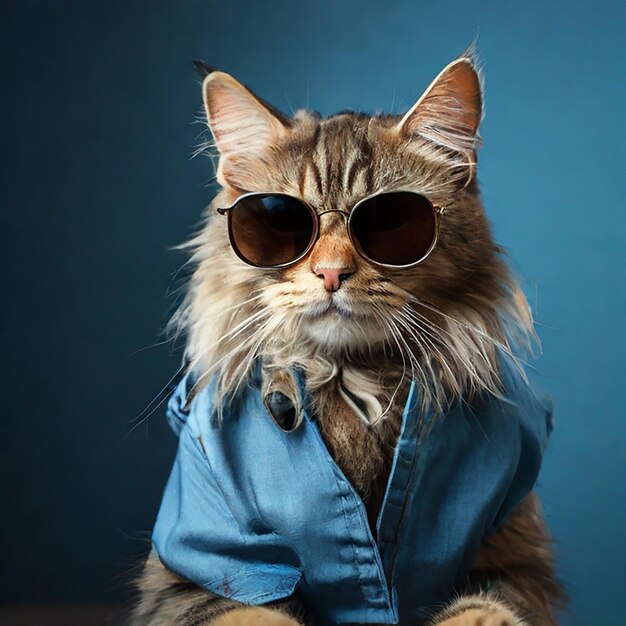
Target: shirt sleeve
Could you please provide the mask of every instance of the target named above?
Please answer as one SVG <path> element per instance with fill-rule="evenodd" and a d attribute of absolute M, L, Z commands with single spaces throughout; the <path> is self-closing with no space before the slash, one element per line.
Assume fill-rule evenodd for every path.
<path fill-rule="evenodd" d="M 263 537 L 256 536 L 253 529 L 247 528 L 244 520 L 236 520 L 229 506 L 229 500 L 238 496 L 224 493 L 203 449 L 202 440 L 195 426 L 194 415 L 182 412 L 178 396 L 170 406 L 171 419 L 179 428 L 179 445 L 176 459 L 165 490 L 153 533 L 153 543 L 160 560 L 169 570 L 211 592 L 248 604 L 261 604 L 291 596 L 301 577 L 301 571 L 292 565 L 281 563 L 281 546 L 277 545 L 271 553 L 276 557 L 271 559 L 264 558 L 268 551 Z"/>
<path fill-rule="evenodd" d="M 542 392 L 536 391 L 529 385 L 526 392 L 515 394 L 516 406 L 512 410 L 516 416 L 515 422 L 516 426 L 515 439 L 519 453 L 517 463 L 506 495 L 502 503 L 487 530 L 489 534 L 496 532 L 501 528 L 512 511 L 535 488 L 541 467 L 543 457 L 551 433 L 553 429 L 553 417 L 554 411 L 553 402 L 550 396 Z"/>

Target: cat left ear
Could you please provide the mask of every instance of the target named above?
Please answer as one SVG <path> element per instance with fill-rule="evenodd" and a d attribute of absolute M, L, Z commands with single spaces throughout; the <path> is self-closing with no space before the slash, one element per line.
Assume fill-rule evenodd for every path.
<path fill-rule="evenodd" d="M 404 116 L 397 126 L 397 131 L 408 139 L 418 136 L 467 157 L 471 177 L 476 160 L 476 149 L 479 141 L 478 129 L 482 113 L 482 92 L 480 80 L 473 57 L 460 57 L 444 68 L 414 105 Z"/>
<path fill-rule="evenodd" d="M 254 169 L 254 162 L 259 160 L 270 148 L 273 143 L 284 136 L 288 127 L 288 120 L 227 73 L 214 71 L 207 75 L 203 82 L 203 97 L 208 123 L 220 155 L 220 163 L 218 169 L 218 179 L 222 184 L 227 183 L 240 187 L 246 187 L 242 180 L 236 180 L 238 173 L 245 171 L 244 162 L 248 168 Z"/>

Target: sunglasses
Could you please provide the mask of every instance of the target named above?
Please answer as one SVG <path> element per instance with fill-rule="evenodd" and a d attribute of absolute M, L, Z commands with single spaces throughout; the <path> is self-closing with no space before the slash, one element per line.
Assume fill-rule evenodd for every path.
<path fill-rule="evenodd" d="M 305 201 L 287 194 L 277 193 L 248 193 L 241 196 L 229 207 L 216 209 L 220 215 L 228 215 L 228 227 L 231 246 L 239 258 L 247 264 L 261 268 L 283 268 L 293 265 L 305 257 L 319 238 L 321 216 L 330 213 L 338 213 L 346 216 L 348 235 L 357 252 L 366 260 L 376 265 L 394 268 L 408 268 L 422 263 L 436 246 L 439 228 L 439 219 L 446 209 L 435 205 L 425 196 L 410 191 L 395 191 L 370 195 L 359 201 L 349 212 L 335 209 L 318 213 Z"/>

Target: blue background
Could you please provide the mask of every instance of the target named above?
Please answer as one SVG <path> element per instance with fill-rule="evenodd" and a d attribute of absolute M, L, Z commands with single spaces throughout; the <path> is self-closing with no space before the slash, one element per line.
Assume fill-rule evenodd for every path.
<path fill-rule="evenodd" d="M 0 600 L 5 603 L 74 601 L 117 602 L 128 596 L 126 582 L 143 552 L 175 446 L 160 409 L 131 433 L 132 420 L 177 367 L 180 352 L 155 343 L 176 299 L 184 256 L 167 250 L 191 234 L 212 194 L 210 161 L 190 158 L 202 127 L 192 123 L 200 108 L 200 90 L 188 59 L 197 57 L 230 72 L 284 111 L 309 105 L 325 114 L 347 108 L 400 112 L 409 107 L 434 76 L 480 32 L 478 47 L 486 73 L 486 112 L 479 168 L 485 203 L 498 240 L 508 249 L 533 301 L 545 354 L 539 365 L 557 402 L 557 426 L 541 477 L 541 490 L 559 561 L 559 571 L 572 598 L 571 614 L 563 623 L 599 626 L 626 623 L 626 497 L 626 424 L 623 397 L 626 291 L 625 269 L 626 127 L 626 5 L 616 2 L 296 2 L 62 2 L 1 2 L 0 28 L 2 99 L 1 230 L 4 262 L 0 334 L 3 358 L 1 439 Z"/>

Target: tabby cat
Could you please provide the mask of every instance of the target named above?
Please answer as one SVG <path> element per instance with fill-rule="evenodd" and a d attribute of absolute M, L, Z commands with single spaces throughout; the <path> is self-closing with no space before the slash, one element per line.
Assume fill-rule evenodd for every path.
<path fill-rule="evenodd" d="M 260 363 L 264 396 L 299 402 L 294 368 L 306 372 L 306 389 L 317 424 L 328 450 L 364 502 L 372 530 L 383 498 L 411 379 L 418 382 L 422 410 L 442 413 L 456 401 L 499 392 L 498 354 L 530 347 L 534 337 L 529 307 L 492 238 L 476 179 L 478 129 L 482 113 L 482 85 L 473 51 L 448 64 L 406 115 L 369 115 L 346 111 L 326 118 L 304 109 L 287 118 L 229 75 L 206 67 L 202 93 L 209 125 L 219 157 L 216 178 L 222 188 L 210 206 L 204 228 L 189 244 L 195 269 L 183 304 L 172 323 L 187 336 L 186 359 L 195 377 L 194 391 L 213 380 L 216 406 L 240 393 Z M 552 626 L 560 601 L 549 537 L 535 493 L 530 493 L 511 513 L 498 533 L 486 535 L 464 585 L 430 615 L 430 623 L 451 626 Z M 153 550 L 139 582 L 140 596 L 131 621 L 136 625 L 227 625 L 292 626 L 315 620 L 315 606 L 305 612 L 296 595 L 265 606 L 251 606 L 207 592 L 165 568 Z M 373 263 L 364 238 L 355 239 L 357 224 L 349 234 L 347 214 L 364 199 L 398 191 L 418 194 L 432 205 L 437 223 L 436 238 L 422 250 L 424 258 Z M 292 263 L 271 254 L 272 241 L 264 241 L 258 250 L 234 249 L 229 241 L 228 220 L 215 210 L 236 206 L 242 196 L 252 193 L 282 194 L 305 202 L 317 215 L 319 230 L 309 243 L 292 252 Z M 383 262 L 404 250 L 379 250 Z M 272 262 L 249 263 L 266 252 Z M 296 428 L 303 407 L 294 406 Z"/>

